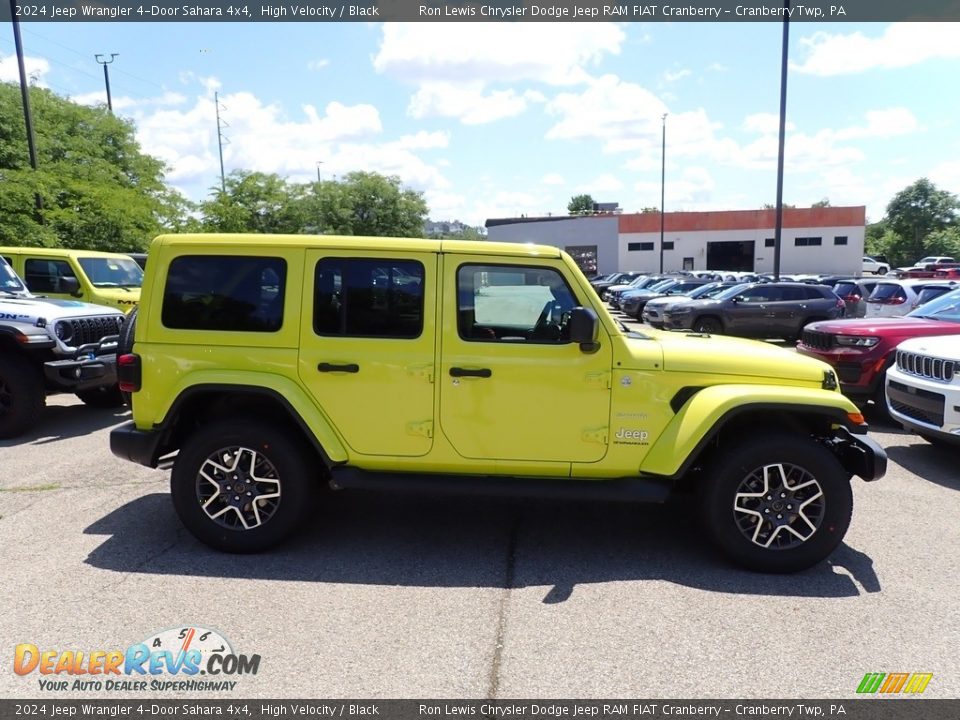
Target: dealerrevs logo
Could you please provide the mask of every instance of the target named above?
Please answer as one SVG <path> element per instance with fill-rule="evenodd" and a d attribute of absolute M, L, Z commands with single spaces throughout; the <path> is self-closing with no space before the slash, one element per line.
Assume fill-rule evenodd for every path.
<path fill-rule="evenodd" d="M 257 674 L 261 659 L 260 654 L 237 654 L 227 639 L 217 631 L 194 626 L 164 630 L 130 646 L 126 650 L 114 649 L 72 650 L 44 649 L 32 643 L 19 643 L 14 650 L 14 672 L 21 676 L 38 675 L 39 690 L 47 691 L 91 690 L 126 691 L 216 691 L 233 690 L 239 682 L 232 677 Z"/>

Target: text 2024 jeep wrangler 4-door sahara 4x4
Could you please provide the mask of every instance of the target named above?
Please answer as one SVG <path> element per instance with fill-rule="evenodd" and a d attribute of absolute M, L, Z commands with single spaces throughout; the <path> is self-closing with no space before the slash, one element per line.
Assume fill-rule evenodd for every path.
<path fill-rule="evenodd" d="M 172 501 L 182 522 L 200 541 L 230 552 L 263 550 L 288 536 L 314 511 L 313 498 L 320 488 L 388 487 L 664 501 L 674 489 L 692 490 L 709 533 L 733 561 L 761 571 L 794 571 L 824 560 L 841 542 L 852 516 L 851 477 L 875 480 L 885 473 L 886 455 L 871 439 L 859 410 L 837 390 L 836 373 L 826 364 L 764 343 L 698 334 L 629 331 L 609 314 L 570 256 L 554 248 L 501 243 L 323 236 L 184 235 L 159 237 L 152 243 L 139 310 L 127 317 L 135 338 L 132 351 L 117 358 L 121 388 L 132 395 L 133 420 L 110 434 L 114 454 L 151 467 L 172 460 Z"/>

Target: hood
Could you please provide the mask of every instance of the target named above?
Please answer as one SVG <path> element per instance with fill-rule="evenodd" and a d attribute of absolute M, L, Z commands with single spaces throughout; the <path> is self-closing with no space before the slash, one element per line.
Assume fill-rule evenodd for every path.
<path fill-rule="evenodd" d="M 916 317 L 893 317 L 883 318 L 842 319 L 816 322 L 808 325 L 804 329 L 836 335 L 840 334 L 881 336 L 892 335 L 904 335 L 915 336 L 960 333 L 960 323 Z"/>
<path fill-rule="evenodd" d="M 686 372 L 707 375 L 715 374 L 744 376 L 806 382 L 822 385 L 825 373 L 833 371 L 829 365 L 821 361 L 799 354 L 794 351 L 764 342 L 719 335 L 708 335 L 662 331 L 644 332 L 659 342 L 662 351 L 663 369 L 668 372 Z M 628 339 L 628 346 L 646 346 L 648 341 Z"/>
<path fill-rule="evenodd" d="M 8 320 L 35 325 L 41 319 L 48 322 L 56 320 L 82 317 L 123 315 L 118 309 L 114 308 L 77 301 L 45 298 L 27 298 L 23 297 L 11 298 L 0 296 L 0 320 Z"/>
<path fill-rule="evenodd" d="M 898 345 L 899 350 L 954 360 L 960 360 L 960 328 L 956 334 L 931 337 L 908 339 Z"/>
<path fill-rule="evenodd" d="M 105 301 L 116 305 L 125 311 L 132 309 L 139 303 L 141 291 L 141 287 L 123 288 L 110 288 L 97 287 L 96 291 L 99 297 Z"/>

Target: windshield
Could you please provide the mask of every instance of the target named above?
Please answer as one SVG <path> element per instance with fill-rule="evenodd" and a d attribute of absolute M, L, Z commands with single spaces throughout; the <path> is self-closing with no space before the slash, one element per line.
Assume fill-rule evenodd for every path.
<path fill-rule="evenodd" d="M 0 290 L 11 292 L 24 292 L 25 288 L 21 281 L 12 268 L 3 258 L 0 258 Z"/>
<path fill-rule="evenodd" d="M 711 296 L 713 299 L 724 300 L 732 298 L 742 292 L 750 286 L 750 283 L 742 283 L 730 287 L 723 291 Z"/>
<path fill-rule="evenodd" d="M 651 285 L 646 288 L 651 291 L 661 292 L 670 289 L 679 284 L 678 281 L 671 279 L 663 280 Z"/>
<path fill-rule="evenodd" d="M 79 262 L 90 281 L 96 287 L 116 287 L 137 288 L 141 287 L 143 280 L 143 269 L 131 258 L 80 258 Z"/>
<path fill-rule="evenodd" d="M 909 317 L 920 317 L 937 320 L 960 322 L 960 290 L 955 290 L 933 300 L 908 314 Z"/>

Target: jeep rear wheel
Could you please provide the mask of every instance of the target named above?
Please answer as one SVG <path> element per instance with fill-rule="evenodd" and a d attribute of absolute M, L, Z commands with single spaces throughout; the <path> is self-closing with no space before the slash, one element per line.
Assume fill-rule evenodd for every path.
<path fill-rule="evenodd" d="M 187 529 L 202 542 L 219 550 L 238 553 L 258 552 L 279 543 L 296 531 L 313 508 L 319 477 L 312 471 L 309 453 L 280 429 L 252 422 L 240 423 L 230 421 L 206 427 L 191 438 L 177 456 L 171 477 L 171 493 L 176 512 Z"/>
<path fill-rule="evenodd" d="M 773 433 L 747 441 L 727 451 L 714 467 L 705 469 L 702 491 L 703 508 L 708 532 L 730 559 L 748 569 L 764 572 L 794 572 L 808 568 L 827 558 L 841 542 L 848 528 L 852 512 L 852 492 L 846 472 L 830 451 L 806 437 Z"/>
<path fill-rule="evenodd" d="M 0 439 L 11 438 L 23 434 L 37 424 L 45 404 L 45 388 L 39 372 L 25 359 L 14 354 L 0 357 Z"/>

